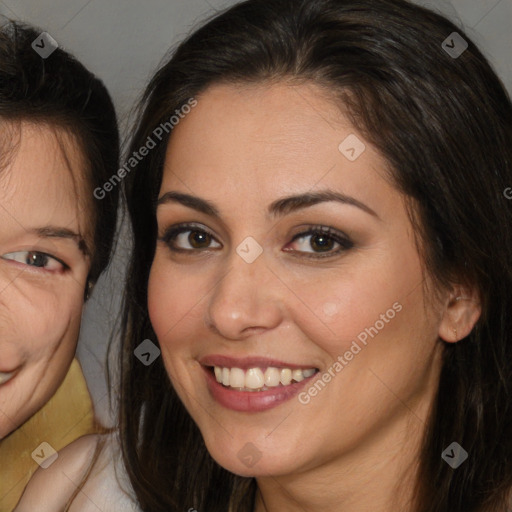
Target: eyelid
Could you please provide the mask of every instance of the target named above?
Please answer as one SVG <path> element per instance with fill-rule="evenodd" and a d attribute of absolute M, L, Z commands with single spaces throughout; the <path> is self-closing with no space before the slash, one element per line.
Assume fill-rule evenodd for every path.
<path fill-rule="evenodd" d="M 342 231 L 325 225 L 308 225 L 304 226 L 301 226 L 299 231 L 293 236 L 293 240 L 297 239 L 297 238 L 306 236 L 308 235 L 320 233 L 328 235 L 336 239 L 339 239 L 343 242 L 352 243 L 350 237 Z"/>
<path fill-rule="evenodd" d="M 207 228 L 203 224 L 189 223 L 185 222 L 167 227 L 164 231 L 163 234 L 158 236 L 159 239 L 164 239 L 169 233 L 176 232 L 198 229 L 197 230 L 203 231 L 214 237 L 214 234 Z"/>

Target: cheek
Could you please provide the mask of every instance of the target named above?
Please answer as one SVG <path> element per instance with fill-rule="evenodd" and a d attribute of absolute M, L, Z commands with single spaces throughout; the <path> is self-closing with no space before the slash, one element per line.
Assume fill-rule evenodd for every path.
<path fill-rule="evenodd" d="M 293 320 L 308 337 L 320 345 L 334 358 L 350 349 L 354 340 L 363 346 L 376 336 L 384 334 L 395 337 L 404 326 L 415 322 L 417 313 L 422 311 L 421 292 L 422 275 L 418 257 L 415 251 L 405 254 L 382 251 L 382 255 L 366 260 L 360 255 L 354 256 L 359 259 L 358 265 L 351 265 L 347 259 L 347 264 L 321 274 L 317 272 L 312 277 L 296 281 L 291 287 L 294 293 L 300 300 L 294 308 Z"/>
<path fill-rule="evenodd" d="M 15 368 L 21 364 L 22 368 L 18 376 L 13 379 L 12 386 L 0 394 L 0 409 L 8 411 L 12 421 L 7 424 L 0 419 L 0 437 L 25 421 L 53 395 L 67 373 L 75 352 L 81 320 L 82 299 L 77 290 L 62 290 L 59 294 L 18 280 L 16 287 L 9 290 L 9 296 L 5 295 L 0 306 L 0 352 L 2 356 L 2 364 L 7 368 Z"/>
<path fill-rule="evenodd" d="M 182 387 L 180 383 L 188 383 L 185 387 L 193 387 L 185 361 L 190 361 L 193 344 L 189 341 L 195 337 L 194 331 L 202 324 L 201 306 L 197 303 L 201 296 L 199 290 L 205 277 L 199 278 L 194 280 L 190 274 L 184 271 L 174 272 L 166 262 L 161 262 L 157 255 L 151 269 L 148 282 L 148 311 L 150 320 L 162 353 L 162 361 L 169 377 L 182 401 L 187 404 L 187 394 L 182 394 Z"/>
<path fill-rule="evenodd" d="M 190 326 L 198 326 L 197 321 L 201 316 L 201 299 L 205 297 L 208 289 L 205 285 L 205 275 L 200 273 L 196 275 L 185 270 L 179 271 L 173 271 L 170 265 L 166 265 L 157 254 L 151 269 L 148 284 L 148 310 L 151 323 L 159 341 L 164 346 L 169 345 L 172 332 L 173 344 L 175 346 L 176 331 L 182 331 Z"/>
<path fill-rule="evenodd" d="M 77 289 L 46 289 L 41 286 L 34 286 L 33 283 L 19 282 L 9 291 L 9 298 L 5 297 L 1 305 L 0 326 L 3 339 L 6 343 L 6 350 L 15 351 L 19 356 L 23 355 L 27 359 L 33 361 L 51 358 L 51 364 L 58 364 L 58 357 L 60 352 L 74 351 L 79 331 L 83 301 Z"/>

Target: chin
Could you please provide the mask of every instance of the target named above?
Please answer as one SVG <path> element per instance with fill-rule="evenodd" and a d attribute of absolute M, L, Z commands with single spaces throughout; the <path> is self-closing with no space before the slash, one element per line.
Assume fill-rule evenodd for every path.
<path fill-rule="evenodd" d="M 222 467 L 230 472 L 243 477 L 253 477 L 276 476 L 290 473 L 297 464 L 297 460 L 289 461 L 289 454 L 284 451 L 280 452 L 276 450 L 264 449 L 258 448 L 257 444 L 249 441 L 245 442 L 232 442 L 228 445 L 218 444 L 213 439 L 213 450 L 207 442 L 207 449 L 214 460 Z"/>
<path fill-rule="evenodd" d="M 233 474 L 243 477 L 251 477 L 255 478 L 267 476 L 277 476 L 283 472 L 281 467 L 277 467 L 268 461 L 264 463 L 263 458 L 254 463 L 254 461 L 246 463 L 239 461 L 235 454 L 235 458 L 227 457 L 214 458 L 219 465 Z"/>

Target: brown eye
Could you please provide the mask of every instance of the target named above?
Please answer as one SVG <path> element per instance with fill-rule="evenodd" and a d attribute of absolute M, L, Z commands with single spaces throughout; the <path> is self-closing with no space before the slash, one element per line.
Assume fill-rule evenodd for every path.
<path fill-rule="evenodd" d="M 196 226 L 181 225 L 179 226 L 169 228 L 159 240 L 163 241 L 168 246 L 171 251 L 178 252 L 192 252 L 221 247 L 212 234 L 205 230 L 201 229 Z"/>
<path fill-rule="evenodd" d="M 188 237 L 188 241 L 193 248 L 199 249 L 208 247 L 211 242 L 212 236 L 208 233 L 202 231 L 194 230 L 196 231 L 191 231 Z"/>
<path fill-rule="evenodd" d="M 306 232 L 299 233 L 293 239 L 291 243 L 285 249 L 285 251 L 304 255 L 305 257 L 316 258 L 335 256 L 350 249 L 354 246 L 353 242 L 345 235 L 328 227 L 322 226 L 316 226 L 311 228 Z"/>
<path fill-rule="evenodd" d="M 334 246 L 335 242 L 332 237 L 330 237 L 324 234 L 316 234 L 311 237 L 310 244 L 313 249 L 319 252 L 330 251 Z"/>

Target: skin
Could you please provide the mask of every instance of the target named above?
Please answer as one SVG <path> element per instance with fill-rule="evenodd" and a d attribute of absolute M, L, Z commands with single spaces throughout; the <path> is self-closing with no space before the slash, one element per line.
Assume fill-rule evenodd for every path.
<path fill-rule="evenodd" d="M 330 510 L 347 512 L 396 510 L 407 505 L 418 459 L 419 443 L 437 385 L 441 361 L 442 341 L 454 342 L 468 334 L 481 313 L 477 300 L 455 300 L 457 296 L 474 299 L 474 290 L 457 287 L 441 292 L 439 300 L 429 300 L 424 287 L 433 285 L 424 275 L 402 196 L 386 178 L 386 161 L 354 128 L 323 91 L 314 85 L 277 83 L 246 86 L 213 85 L 198 97 L 198 105 L 174 129 L 167 151 L 160 197 L 171 190 L 208 200 L 220 211 L 219 219 L 173 201 L 163 203 L 156 209 L 160 238 L 169 227 L 191 221 L 214 236 L 198 247 L 190 230 L 169 243 L 159 240 L 149 279 L 148 302 L 150 316 L 171 381 L 202 434 L 209 452 L 219 464 L 238 475 L 255 476 L 259 487 L 255 511 Z M 324 374 L 364 329 L 374 325 L 396 301 L 403 309 L 305 406 L 296 397 L 264 412 L 236 412 L 222 406 L 211 397 L 199 359 L 212 354 L 271 357 L 306 368 L 314 367 Z M 375 215 L 348 204 L 327 201 L 274 218 L 267 213 L 268 205 L 281 197 L 328 189 L 351 196 L 373 210 Z M 295 235 L 306 232 L 310 225 L 327 226 L 350 237 L 354 247 L 338 253 L 335 243 L 327 258 L 307 258 L 320 252 L 311 235 L 294 240 Z M 367 148 L 355 161 L 349 161 L 337 148 L 349 134 L 356 134 Z M 251 265 L 236 253 L 237 246 L 250 235 L 264 251 Z M 256 464 L 249 468 L 237 454 L 249 442 L 262 454 Z M 398 482 L 403 484 L 401 503 L 394 501 Z M 190 252 L 172 252 L 173 246 Z"/>
<path fill-rule="evenodd" d="M 108 447 L 94 461 L 94 468 L 89 472 L 91 462 L 95 456 L 95 450 L 100 442 L 112 443 L 108 438 L 96 435 L 86 435 L 73 442 L 60 451 L 57 460 L 46 469 L 39 468 L 29 482 L 20 501 L 15 508 L 15 512 L 52 512 L 66 510 L 70 512 L 95 512 L 102 511 L 139 512 L 139 508 L 123 490 L 130 488 L 125 476 L 118 482 L 116 474 L 111 467 L 112 462 L 121 465 L 121 455 L 116 449 L 116 445 Z M 81 492 L 74 496 L 78 481 L 81 485 Z M 67 510 L 68 502 L 72 497 L 72 503 Z"/>
<path fill-rule="evenodd" d="M 18 371 L 11 380 L 0 386 L 0 440 L 19 427 L 49 400 L 63 380 L 74 356 L 80 325 L 86 279 L 90 266 L 89 250 L 91 234 L 83 229 L 90 221 L 83 204 L 77 198 L 71 172 L 76 176 L 81 175 L 84 167 L 76 142 L 62 130 L 44 125 L 38 125 L 22 122 L 18 136 L 14 135 L 15 145 L 0 173 L 0 372 Z M 2 136 L 15 134 L 11 127 L 4 125 Z"/>

